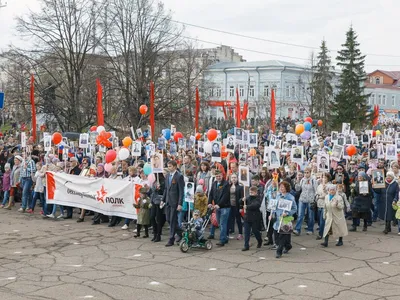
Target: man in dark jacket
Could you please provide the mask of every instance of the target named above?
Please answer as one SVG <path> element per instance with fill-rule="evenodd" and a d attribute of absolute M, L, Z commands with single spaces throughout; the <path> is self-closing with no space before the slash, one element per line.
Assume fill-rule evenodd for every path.
<path fill-rule="evenodd" d="M 178 225 L 178 211 L 182 211 L 182 205 L 184 194 L 184 190 L 185 184 L 183 175 L 177 171 L 177 165 L 176 161 L 172 160 L 167 163 L 169 174 L 165 180 L 165 187 L 162 200 L 160 204 L 160 209 L 166 204 L 166 219 L 170 226 L 170 234 L 168 243 L 164 246 L 168 247 L 174 245 L 175 235 L 176 233 L 178 236 L 176 242 L 180 241 L 182 237 L 182 232 Z"/>
<path fill-rule="evenodd" d="M 228 223 L 231 206 L 230 201 L 230 196 L 229 183 L 223 179 L 223 176 L 221 171 L 217 169 L 215 172 L 215 181 L 212 185 L 208 202 L 209 203 L 208 208 L 214 207 L 216 210 L 216 215 L 217 219 L 220 229 L 220 242 L 215 245 L 224 246 L 229 241 L 228 232 Z M 212 226 L 210 232 L 210 238 L 214 237 L 215 228 L 216 227 Z"/>
<path fill-rule="evenodd" d="M 256 186 L 251 186 L 249 191 L 250 195 L 246 197 L 245 201 L 242 201 L 242 205 L 245 212 L 244 219 L 244 234 L 245 238 L 243 251 L 249 250 L 249 243 L 251 231 L 253 232 L 257 240 L 257 248 L 261 248 L 262 242 L 261 235 L 259 229 L 261 218 L 261 213 L 260 209 L 261 205 L 261 199 L 258 194 L 258 190 Z"/>

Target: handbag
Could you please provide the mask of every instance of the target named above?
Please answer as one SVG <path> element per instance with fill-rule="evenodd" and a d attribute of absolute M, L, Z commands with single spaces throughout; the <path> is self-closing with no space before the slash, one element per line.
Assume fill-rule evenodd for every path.
<path fill-rule="evenodd" d="M 218 220 L 217 222 L 216 210 L 213 210 L 213 211 L 210 218 L 211 224 L 215 227 L 219 227 Z"/>

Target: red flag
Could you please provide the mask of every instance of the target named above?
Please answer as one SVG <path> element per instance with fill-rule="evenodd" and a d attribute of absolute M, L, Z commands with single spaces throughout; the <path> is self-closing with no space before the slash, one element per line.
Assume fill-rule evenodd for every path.
<path fill-rule="evenodd" d="M 275 124 L 276 108 L 275 93 L 273 88 L 271 91 L 271 107 L 270 112 L 271 126 L 270 126 L 272 131 L 275 132 Z"/>
<path fill-rule="evenodd" d="M 196 89 L 196 96 L 195 113 L 195 129 L 197 133 L 199 130 L 199 122 L 200 106 L 199 90 L 197 86 Z"/>
<path fill-rule="evenodd" d="M 246 120 L 247 119 L 248 109 L 249 105 L 247 100 L 246 102 L 245 100 L 244 105 L 241 117 L 242 120 Z"/>
<path fill-rule="evenodd" d="M 104 126 L 104 118 L 102 104 L 102 100 L 103 90 L 99 79 L 96 79 L 97 91 L 97 120 L 98 126 Z"/>
<path fill-rule="evenodd" d="M 35 107 L 34 90 L 34 77 L 35 76 L 31 75 L 30 92 L 31 111 L 32 117 L 32 135 L 34 143 L 36 143 L 36 111 Z"/>
<path fill-rule="evenodd" d="M 379 106 L 377 105 L 374 106 L 374 111 L 373 116 L 372 125 L 375 126 L 378 124 L 379 118 Z"/>
<path fill-rule="evenodd" d="M 226 121 L 227 117 L 227 114 L 225 104 L 223 107 L 224 118 Z"/>
<path fill-rule="evenodd" d="M 236 89 L 236 97 L 237 95 L 236 104 L 236 127 L 239 128 L 240 128 L 241 124 L 241 110 L 240 105 L 239 92 L 237 87 Z"/>
<path fill-rule="evenodd" d="M 152 140 L 154 137 L 155 124 L 154 113 L 154 102 L 155 98 L 154 91 L 154 83 L 152 80 L 150 83 L 150 120 L 151 132 Z"/>

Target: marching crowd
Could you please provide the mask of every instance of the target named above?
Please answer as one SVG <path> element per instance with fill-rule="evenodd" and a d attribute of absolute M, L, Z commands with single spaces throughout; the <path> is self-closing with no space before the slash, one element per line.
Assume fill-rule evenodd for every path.
<path fill-rule="evenodd" d="M 251 235 L 257 240 L 256 248 L 260 248 L 263 244 L 276 251 L 277 258 L 290 251 L 292 234 L 298 236 L 304 233 L 315 236 L 322 246 L 327 248 L 330 236 L 337 238 L 336 246 L 342 246 L 348 233 L 347 219 L 349 222 L 349 231 L 367 231 L 369 226 L 378 220 L 384 221 L 383 233 L 388 234 L 397 227 L 400 236 L 400 207 L 399 194 L 400 172 L 400 153 L 397 160 L 375 157 L 368 154 L 380 144 L 385 148 L 396 141 L 396 133 L 392 136 L 388 133 L 381 139 L 372 136 L 367 145 L 361 143 L 361 132 L 356 154 L 344 158 L 344 152 L 333 160 L 332 151 L 334 144 L 330 136 L 316 135 L 317 142 L 312 147 L 309 140 L 298 138 L 295 142 L 286 140 L 287 134 L 294 131 L 288 126 L 273 137 L 282 142 L 271 144 L 272 135 L 268 132 L 259 135 L 258 145 L 253 153 L 242 160 L 240 156 L 242 147 L 237 143 L 232 152 L 221 151 L 221 159 L 215 162 L 210 155 L 198 156 L 197 143 L 172 155 L 167 149 L 163 151 L 163 172 L 153 176 L 146 175 L 142 168 L 149 159 L 146 155 L 146 145 L 151 141 L 144 141 L 141 156 L 114 162 L 106 173 L 104 153 L 98 152 L 93 156 L 87 155 L 83 149 L 77 149 L 64 161 L 62 155 L 45 153 L 43 145 L 33 145 L 30 154 L 20 148 L 12 138 L 0 140 L 0 168 L 2 179 L 2 208 L 32 214 L 39 210 L 43 218 L 73 219 L 74 208 L 46 204 L 46 171 L 64 172 L 78 176 L 105 177 L 117 180 L 128 180 L 141 185 L 140 196 L 133 209 L 138 209 L 137 219 L 133 220 L 87 211 L 81 208 L 76 218 L 81 223 L 91 217 L 93 225 L 104 223 L 110 227 L 119 226 L 125 231 L 134 223 L 134 238 L 147 238 L 151 235 L 151 242 L 167 241 L 165 246 L 172 246 L 182 239 L 182 223 L 191 218 L 188 212 L 202 219 L 212 218 L 211 226 L 200 234 L 208 239 L 218 239 L 217 246 L 224 247 L 233 238 L 244 242 L 243 251 L 249 250 Z M 193 182 L 195 188 L 194 203 L 184 202 L 185 182 Z M 273 167 L 265 154 L 267 148 L 280 148 L 278 165 Z M 291 153 L 293 148 L 283 149 L 284 142 L 302 146 L 301 162 Z M 250 164 L 249 185 L 244 187 L 241 181 L 241 166 Z M 229 130 L 222 133 L 221 140 L 235 134 Z M 325 168 L 325 153 L 329 159 L 329 167 Z M 17 210 L 15 202 L 21 202 Z"/>

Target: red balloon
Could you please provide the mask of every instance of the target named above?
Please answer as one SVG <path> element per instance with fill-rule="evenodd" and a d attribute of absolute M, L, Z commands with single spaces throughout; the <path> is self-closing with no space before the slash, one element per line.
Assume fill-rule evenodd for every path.
<path fill-rule="evenodd" d="M 195 136 L 196 140 L 200 140 L 201 136 L 202 136 L 201 133 L 197 132 Z"/>
<path fill-rule="evenodd" d="M 372 132 L 372 136 L 375 137 L 376 137 L 376 131 L 374 129 Z"/>
<path fill-rule="evenodd" d="M 177 143 L 179 139 L 184 137 L 182 133 L 180 132 L 175 132 L 174 136 L 173 136 L 176 143 Z"/>
<path fill-rule="evenodd" d="M 141 115 L 143 115 L 147 113 L 148 109 L 148 108 L 147 106 L 143 104 L 143 105 L 140 106 L 139 111 Z"/>
<path fill-rule="evenodd" d="M 108 150 L 105 157 L 106 163 L 110 163 L 114 161 L 115 160 L 117 156 L 117 152 L 114 150 Z"/>
<path fill-rule="evenodd" d="M 357 150 L 355 146 L 353 145 L 349 145 L 346 150 L 348 155 L 351 156 L 355 155 L 357 152 Z"/>
<path fill-rule="evenodd" d="M 304 122 L 310 122 L 312 124 L 313 121 L 311 117 L 306 117 L 304 120 Z"/>
<path fill-rule="evenodd" d="M 97 126 L 91 126 L 90 129 L 91 132 L 93 132 L 97 130 Z"/>
<path fill-rule="evenodd" d="M 317 124 L 319 125 L 317 126 L 322 126 L 323 125 L 323 121 L 322 120 L 318 120 Z"/>
<path fill-rule="evenodd" d="M 62 134 L 58 132 L 55 132 L 52 136 L 52 141 L 54 145 L 58 145 L 62 140 Z"/>
<path fill-rule="evenodd" d="M 209 141 L 213 141 L 217 138 L 218 134 L 217 130 L 213 129 L 209 129 L 207 133 L 207 137 Z"/>

